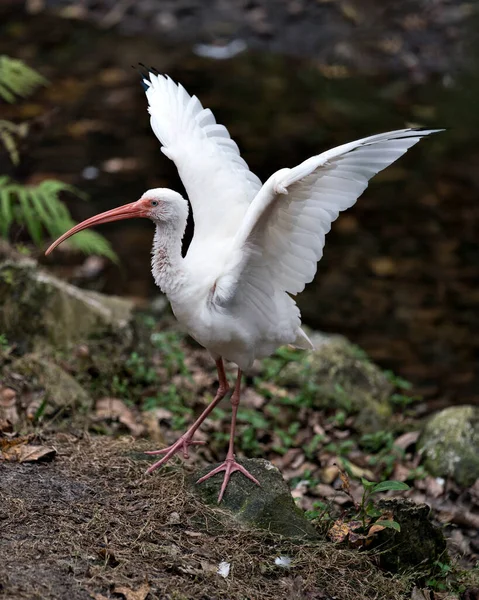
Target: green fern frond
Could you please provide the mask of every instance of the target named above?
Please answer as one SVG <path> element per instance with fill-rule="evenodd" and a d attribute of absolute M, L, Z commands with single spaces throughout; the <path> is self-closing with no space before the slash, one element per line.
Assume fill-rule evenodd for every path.
<path fill-rule="evenodd" d="M 44 77 L 21 61 L 4 55 L 0 56 L 0 97 L 10 103 L 15 102 L 17 96 L 23 97 L 27 97 L 32 94 L 35 89 L 41 85 L 46 85 L 48 82 Z"/>
<path fill-rule="evenodd" d="M 20 157 L 18 147 L 19 140 L 27 136 L 29 128 L 28 123 L 22 123 L 18 124 L 5 120 L 0 120 L 0 141 L 5 147 L 13 164 L 18 165 L 20 161 Z"/>
<path fill-rule="evenodd" d="M 66 206 L 59 197 L 62 192 L 68 192 L 85 200 L 86 195 L 73 186 L 55 180 L 46 180 L 35 186 L 24 186 L 13 181 L 7 177 L 0 177 L 0 236 L 6 238 L 11 227 L 14 222 L 24 225 L 33 241 L 38 246 L 42 245 L 45 230 L 51 238 L 56 238 L 75 225 Z M 116 262 L 117 257 L 108 241 L 99 233 L 92 231 L 84 231 L 69 239 L 70 246 L 86 254 L 95 254 L 104 256 Z"/>

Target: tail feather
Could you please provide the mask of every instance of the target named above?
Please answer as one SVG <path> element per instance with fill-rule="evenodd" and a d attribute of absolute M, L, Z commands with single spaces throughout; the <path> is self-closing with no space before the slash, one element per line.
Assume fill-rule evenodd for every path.
<path fill-rule="evenodd" d="M 315 348 L 313 344 L 309 338 L 304 331 L 300 328 L 298 328 L 297 333 L 297 337 L 292 345 L 297 348 L 301 349 L 310 350 L 314 350 Z"/>

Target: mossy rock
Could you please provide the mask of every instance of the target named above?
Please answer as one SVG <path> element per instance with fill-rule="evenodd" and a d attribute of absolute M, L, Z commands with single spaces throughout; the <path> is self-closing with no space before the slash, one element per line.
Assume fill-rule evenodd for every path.
<path fill-rule="evenodd" d="M 61 408 L 79 408 L 88 409 L 92 407 L 93 402 L 89 395 L 71 375 L 51 361 L 36 354 L 27 354 L 4 369 L 4 378 L 13 388 L 19 388 L 23 391 L 40 391 L 45 393 L 46 407 L 45 414 L 57 412 Z"/>
<path fill-rule="evenodd" d="M 418 442 L 418 450 L 423 456 L 424 465 L 427 471 L 435 476 L 452 477 L 459 485 L 467 487 L 473 484 L 479 477 L 479 408 L 472 406 L 457 406 L 447 408 L 434 415 L 427 423 Z"/>
<path fill-rule="evenodd" d="M 280 385 L 300 387 L 307 381 L 316 383 L 318 389 L 315 399 L 316 407 L 321 408 L 342 409 L 349 413 L 356 413 L 355 426 L 361 433 L 370 433 L 384 428 L 388 423 L 392 413 L 392 409 L 389 400 L 393 387 L 383 371 L 368 359 L 364 352 L 342 336 L 332 336 L 316 333 L 311 336 L 315 347 L 314 351 L 306 353 L 300 361 L 288 363 L 280 372 L 277 381 Z"/>
<path fill-rule="evenodd" d="M 387 528 L 375 535 L 374 547 L 379 550 L 378 559 L 381 567 L 386 570 L 395 573 L 409 572 L 420 567 L 427 571 L 435 568 L 434 563 L 439 560 L 446 563 L 449 561 L 446 551 L 446 541 L 441 530 L 431 522 L 431 508 L 424 504 L 418 505 L 406 499 L 397 498 L 380 500 L 377 505 L 378 509 L 387 512 L 392 512 L 394 520 L 400 525 L 400 531 Z"/>
<path fill-rule="evenodd" d="M 22 352 L 42 349 L 47 345 L 61 348 L 88 339 L 91 335 L 98 336 L 115 332 L 125 338 L 131 338 L 132 334 L 130 324 L 132 316 L 132 303 L 126 300 L 80 289 L 61 280 L 39 269 L 33 260 L 6 261 L 0 264 L 0 304 L 2 308 L 0 315 L 0 331 L 6 335 L 10 342 L 15 342 Z"/>
<path fill-rule="evenodd" d="M 189 478 L 189 482 L 192 488 L 202 499 L 206 504 L 217 507 L 229 513 L 233 519 L 248 527 L 265 530 L 288 537 L 301 538 L 313 538 L 318 537 L 318 533 L 314 527 L 306 518 L 303 513 L 295 504 L 289 488 L 278 469 L 268 461 L 261 459 L 241 459 L 240 463 L 261 483 L 261 488 L 239 472 L 233 473 L 221 503 L 218 506 L 218 497 L 223 480 L 224 472 L 219 473 L 202 483 L 197 485 L 195 481 L 219 465 L 212 465 L 199 471 Z"/>

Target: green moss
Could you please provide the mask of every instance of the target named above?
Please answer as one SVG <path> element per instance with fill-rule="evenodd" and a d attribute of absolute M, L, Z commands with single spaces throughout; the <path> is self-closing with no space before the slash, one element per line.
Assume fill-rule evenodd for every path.
<path fill-rule="evenodd" d="M 291 387 L 314 388 L 311 397 L 311 406 L 318 408 L 342 409 L 348 414 L 356 414 L 355 426 L 362 433 L 367 433 L 386 427 L 393 412 L 389 400 L 393 387 L 388 378 L 377 366 L 369 361 L 363 352 L 358 352 L 358 348 L 340 336 L 315 336 L 314 342 L 316 347 L 315 351 L 302 355 L 299 360 L 285 363 L 275 377 L 277 384 Z"/>
<path fill-rule="evenodd" d="M 400 525 L 400 531 L 385 529 L 375 536 L 374 548 L 378 548 L 380 553 L 378 557 L 381 567 L 394 573 L 403 572 L 420 569 L 427 573 L 434 571 L 436 562 L 440 559 L 444 562 L 449 562 L 446 551 L 446 542 L 442 531 L 432 523 L 430 518 L 431 508 L 426 505 L 417 505 L 409 500 L 401 499 L 386 499 L 378 502 L 377 506 L 379 510 L 392 512 L 394 520 Z"/>
<path fill-rule="evenodd" d="M 243 459 L 239 462 L 261 483 L 261 488 L 240 473 L 233 473 L 219 508 L 226 511 L 236 520 L 247 526 L 265 530 L 288 537 L 314 538 L 318 536 L 316 529 L 306 518 L 303 512 L 295 504 L 287 485 L 278 469 L 264 459 Z M 218 465 L 212 465 L 194 474 L 190 479 L 193 489 L 203 500 L 207 505 L 218 506 L 218 497 L 224 475 L 223 471 L 199 485 L 194 482 Z"/>
<path fill-rule="evenodd" d="M 83 291 L 40 270 L 34 261 L 24 260 L 19 262 L 7 261 L 0 264 L 0 302 L 2 309 L 0 316 L 0 329 L 25 350 L 40 350 L 48 346 L 63 348 L 75 343 L 86 340 L 92 335 L 98 336 L 116 332 L 125 337 L 131 336 L 130 324 L 132 304 L 126 300 L 108 297 L 92 292 Z"/>
<path fill-rule="evenodd" d="M 465 487 L 472 485 L 479 476 L 479 408 L 471 406 L 459 406 L 445 409 L 432 417 L 427 424 L 418 442 L 419 451 L 423 454 L 425 468 L 432 474 L 436 476 L 451 476 L 461 485 Z"/>

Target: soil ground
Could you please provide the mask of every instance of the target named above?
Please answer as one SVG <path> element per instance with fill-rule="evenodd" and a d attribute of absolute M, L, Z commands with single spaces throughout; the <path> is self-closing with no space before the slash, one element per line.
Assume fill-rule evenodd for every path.
<path fill-rule="evenodd" d="M 292 598 L 359 600 L 367 598 L 397 599 L 405 592 L 404 582 L 381 573 L 366 555 L 340 549 L 329 543 L 298 542 L 286 541 L 272 535 L 242 530 L 238 525 L 225 524 L 222 511 L 205 508 L 186 485 L 183 470 L 173 468 L 153 476 L 143 476 L 145 443 L 128 437 L 112 440 L 105 437 L 79 439 L 70 434 L 58 434 L 42 440 L 44 444 L 55 447 L 58 455 L 49 463 L 0 464 L 0 516 L 3 534 L 0 540 L 0 597 L 21 600 L 78 600 L 114 598 L 132 600 L 174 599 L 253 598 L 257 599 Z M 274 561 L 281 554 L 294 558 L 291 570 L 275 566 Z M 223 579 L 216 571 L 221 561 L 231 562 L 231 574 Z"/>

